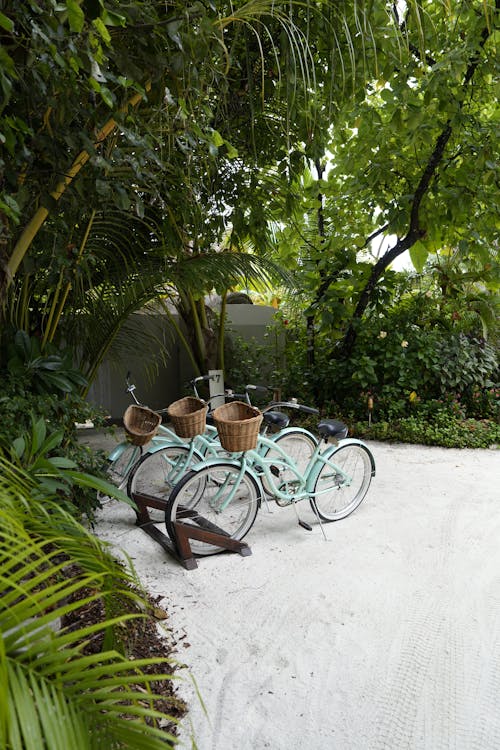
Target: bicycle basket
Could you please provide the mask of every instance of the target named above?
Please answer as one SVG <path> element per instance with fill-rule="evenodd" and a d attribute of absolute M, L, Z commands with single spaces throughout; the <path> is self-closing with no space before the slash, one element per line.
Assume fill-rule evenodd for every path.
<path fill-rule="evenodd" d="M 148 408 L 136 405 L 130 405 L 126 410 L 123 417 L 123 425 L 128 437 L 129 441 L 138 446 L 143 446 L 152 439 L 157 432 L 161 421 L 161 416 Z"/>
<path fill-rule="evenodd" d="M 167 412 L 170 419 L 178 436 L 182 438 L 191 438 L 201 434 L 205 431 L 207 407 L 206 403 L 200 399 L 194 397 L 188 396 L 172 403 L 168 408 Z"/>
<path fill-rule="evenodd" d="M 240 401 L 234 401 L 217 407 L 212 413 L 222 447 L 229 452 L 240 452 L 256 448 L 259 431 L 263 416 L 259 409 Z"/>

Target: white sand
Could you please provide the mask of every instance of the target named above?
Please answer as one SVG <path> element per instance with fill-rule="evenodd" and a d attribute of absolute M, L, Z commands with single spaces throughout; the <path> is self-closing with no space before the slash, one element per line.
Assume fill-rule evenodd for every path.
<path fill-rule="evenodd" d="M 100 514 L 97 533 L 130 556 L 147 591 L 158 596 L 170 615 L 168 624 L 178 640 L 178 658 L 189 667 L 205 706 L 205 714 L 188 674 L 179 691 L 189 700 L 190 711 L 182 733 L 182 747 L 190 747 L 192 734 L 200 750 L 403 750 L 500 750 L 500 452 L 493 450 L 457 450 L 371 443 L 378 470 L 366 499 L 353 515 L 326 528 L 330 540 L 325 543 L 310 508 L 303 502 L 303 517 L 315 526 L 310 533 L 299 527 L 292 509 L 262 509 L 246 540 L 253 550 L 249 558 L 230 553 L 200 559 L 198 569 L 187 572 L 136 526 L 133 511 L 111 501 Z"/>

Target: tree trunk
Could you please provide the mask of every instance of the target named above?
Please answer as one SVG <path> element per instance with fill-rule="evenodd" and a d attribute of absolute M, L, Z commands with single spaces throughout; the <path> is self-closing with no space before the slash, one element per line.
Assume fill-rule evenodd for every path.
<path fill-rule="evenodd" d="M 27 224 L 15 245 L 10 257 L 0 264 L 0 307 L 5 300 L 6 291 L 13 279 L 24 257 L 28 251 L 33 241 L 49 214 L 49 209 L 41 205 Z M 50 194 L 55 206 L 68 187 L 74 180 L 90 158 L 90 153 L 84 149 L 74 160 L 67 173 Z M 118 125 L 115 118 L 111 118 L 96 135 L 95 146 L 100 146 Z M 142 95 L 138 93 L 132 97 L 120 111 L 126 112 L 128 108 L 136 106 L 142 100 Z M 150 81 L 145 87 L 146 92 L 150 90 L 151 85 Z"/>

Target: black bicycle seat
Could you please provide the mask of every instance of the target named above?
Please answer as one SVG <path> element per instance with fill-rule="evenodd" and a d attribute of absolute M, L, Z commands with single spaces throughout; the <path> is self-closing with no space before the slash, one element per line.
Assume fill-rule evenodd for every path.
<path fill-rule="evenodd" d="M 334 439 L 338 440 L 347 437 L 348 433 L 348 428 L 342 421 L 331 419 L 322 419 L 318 425 L 318 431 L 321 437 L 325 439 Z"/>
<path fill-rule="evenodd" d="M 282 429 L 288 426 L 290 419 L 287 415 L 281 412 L 277 411 L 269 411 L 263 413 L 263 417 L 264 421 L 268 426 L 275 427 Z"/>

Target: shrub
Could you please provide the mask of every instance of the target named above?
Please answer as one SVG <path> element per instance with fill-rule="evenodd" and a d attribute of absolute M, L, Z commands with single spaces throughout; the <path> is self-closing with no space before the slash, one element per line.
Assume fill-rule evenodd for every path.
<path fill-rule="evenodd" d="M 439 413 L 434 420 L 420 416 L 412 416 L 391 422 L 382 421 L 370 424 L 358 421 L 350 423 L 350 435 L 360 438 L 385 441 L 409 443 L 459 448 L 487 448 L 500 445 L 500 425 L 488 420 L 460 419 L 451 417 L 445 413 Z"/>
<path fill-rule="evenodd" d="M 102 542 L 93 536 L 61 508 L 57 498 L 47 495 L 42 502 L 32 496 L 36 485 L 30 476 L 12 466 L 0 456 L 0 642 L 2 646 L 1 686 L 3 698 L 0 747 L 15 750 L 37 747 L 85 748 L 109 746 L 115 748 L 172 748 L 175 744 L 175 717 L 183 715 L 185 708 L 171 687 L 174 664 L 160 652 L 156 657 L 137 655 L 133 645 L 146 631 L 151 602 L 134 587 L 135 574 L 113 559 Z M 101 615 L 96 619 L 88 619 L 94 605 L 99 605 Z"/>
<path fill-rule="evenodd" d="M 484 447 L 498 441 L 495 425 L 484 421 L 500 422 L 500 388 L 496 386 L 498 379 L 498 361 L 494 347 L 479 336 L 443 326 L 421 327 L 415 324 L 407 309 L 404 316 L 390 315 L 385 318 L 375 317 L 363 324 L 352 357 L 347 361 L 335 358 L 332 341 L 322 334 L 314 369 L 309 368 L 306 361 L 307 343 L 304 324 L 293 320 L 288 323 L 284 348 L 278 356 L 274 345 L 265 350 L 248 346 L 242 351 L 236 341 L 234 361 L 238 363 L 238 377 L 245 382 L 245 368 L 254 372 L 264 362 L 273 364 L 273 385 L 281 386 L 284 394 L 297 397 L 307 403 L 316 403 L 327 416 L 343 418 L 350 423 L 368 424 L 368 400 L 374 402 L 371 413 L 372 433 L 378 432 L 389 439 L 420 442 L 427 444 Z M 270 340 L 274 342 L 276 336 L 270 331 Z"/>
<path fill-rule="evenodd" d="M 97 425 L 104 424 L 104 414 L 85 400 L 79 391 L 86 382 L 81 374 L 72 368 L 68 352 L 56 354 L 54 349 L 46 358 L 40 354 L 37 342 L 17 332 L 14 342 L 6 350 L 11 354 L 7 366 L 0 373 L 3 384 L 0 406 L 2 417 L 0 421 L 0 445 L 4 455 L 10 456 L 12 447 L 17 439 L 32 432 L 33 424 L 43 419 L 48 433 L 60 433 L 61 437 L 57 445 L 47 452 L 47 458 L 63 454 L 81 471 L 104 478 L 105 457 L 102 452 L 95 452 L 79 443 L 76 424 L 90 420 Z M 84 513 L 91 519 L 95 510 L 99 505 L 95 489 L 85 486 L 75 485 L 71 494 L 73 512 L 78 515 Z M 45 376 L 40 376 L 42 370 Z"/>

